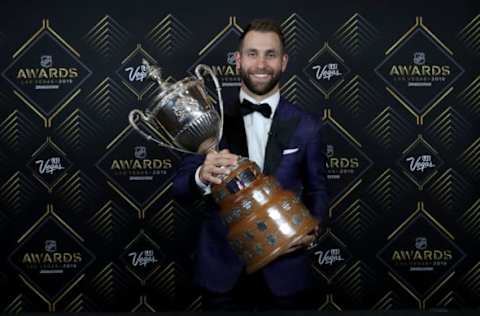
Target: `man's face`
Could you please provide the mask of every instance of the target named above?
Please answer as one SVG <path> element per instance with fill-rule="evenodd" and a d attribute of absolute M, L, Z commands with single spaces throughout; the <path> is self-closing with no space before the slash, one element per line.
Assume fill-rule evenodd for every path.
<path fill-rule="evenodd" d="M 250 31 L 245 35 L 241 49 L 236 55 L 236 67 L 240 74 L 242 81 L 242 85 L 246 92 L 255 98 L 264 98 L 276 92 L 278 89 L 281 73 L 285 71 L 289 57 L 283 53 L 280 39 L 276 33 L 272 32 L 268 32 Z"/>

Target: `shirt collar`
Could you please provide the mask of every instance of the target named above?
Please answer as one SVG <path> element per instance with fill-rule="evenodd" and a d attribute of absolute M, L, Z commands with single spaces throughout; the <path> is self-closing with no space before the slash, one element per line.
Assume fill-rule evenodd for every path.
<path fill-rule="evenodd" d="M 268 103 L 271 108 L 272 112 L 272 114 L 271 118 L 273 118 L 273 114 L 274 114 L 280 100 L 280 92 L 278 91 L 272 95 L 266 98 L 261 100 L 260 102 L 256 100 L 250 96 L 242 89 L 240 89 L 239 97 L 241 102 L 245 99 L 255 104 Z"/>

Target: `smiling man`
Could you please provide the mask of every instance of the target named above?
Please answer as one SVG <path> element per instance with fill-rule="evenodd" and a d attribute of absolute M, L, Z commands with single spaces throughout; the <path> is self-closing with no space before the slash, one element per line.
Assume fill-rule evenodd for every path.
<path fill-rule="evenodd" d="M 286 69 L 288 60 L 288 56 L 285 52 L 281 40 L 280 35 L 274 31 L 270 32 L 258 30 L 252 30 L 249 32 L 245 33 L 241 42 L 238 53 L 236 51 L 236 62 L 242 81 L 242 90 L 255 99 L 259 101 L 279 92 L 279 80 L 281 75 Z"/>
<path fill-rule="evenodd" d="M 320 115 L 311 114 L 288 102 L 280 96 L 279 81 L 287 66 L 288 59 L 280 26 L 271 20 L 258 18 L 248 25 L 241 37 L 238 51 L 235 56 L 237 69 L 242 81 L 238 99 L 225 103 L 224 133 L 220 145 L 221 151 L 209 153 L 205 156 L 190 155 L 185 157 L 173 181 L 173 193 L 179 202 L 204 198 L 211 209 L 202 224 L 198 241 L 194 282 L 203 290 L 203 301 L 205 310 L 234 310 L 303 309 L 314 308 L 314 302 L 307 300 L 314 296 L 307 293 L 314 284 L 310 261 L 305 248 L 313 240 L 316 230 L 291 247 L 288 254 L 282 256 L 252 275 L 245 275 L 244 264 L 233 251 L 226 238 L 227 231 L 218 214 L 218 208 L 210 198 L 210 184 L 220 182 L 218 175 L 227 172 L 225 166 L 234 165 L 239 155 L 247 157 L 258 164 L 264 174 L 274 176 L 283 188 L 292 192 L 300 197 L 313 216 L 321 221 L 325 219 L 327 208 L 324 145 Z"/>

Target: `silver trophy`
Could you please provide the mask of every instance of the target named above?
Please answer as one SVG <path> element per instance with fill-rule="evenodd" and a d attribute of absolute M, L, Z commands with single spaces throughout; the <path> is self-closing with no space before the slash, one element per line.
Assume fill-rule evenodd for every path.
<path fill-rule="evenodd" d="M 244 157 L 239 157 L 235 165 L 228 166 L 228 174 L 217 175 L 223 182 L 211 186 L 213 198 L 220 207 L 219 216 L 228 228 L 227 238 L 233 249 L 245 263 L 247 273 L 255 272 L 283 254 L 293 245 L 316 227 L 318 223 L 294 194 L 283 190 L 273 177 L 263 175 L 255 163 Z M 223 107 L 220 85 L 213 71 L 206 65 L 198 65 L 195 69 L 195 77 L 187 77 L 175 83 L 169 83 L 161 78 L 160 69 L 144 61 L 149 77 L 155 79 L 160 86 L 161 90 L 152 103 L 144 112 L 137 109 L 130 111 L 129 118 L 130 125 L 146 138 L 166 147 L 184 152 L 205 154 L 209 151 L 217 151 L 222 134 L 223 120 Z M 205 81 L 200 72 L 209 74 L 213 79 L 218 95 L 219 113 L 214 107 L 206 92 Z M 150 126 L 158 136 L 167 135 L 169 143 L 160 140 L 142 128 L 146 125 Z"/>
<path fill-rule="evenodd" d="M 153 141 L 162 146 L 183 152 L 204 154 L 211 150 L 216 150 L 222 135 L 223 121 L 223 105 L 220 86 L 218 80 L 210 67 L 200 64 L 195 67 L 195 76 L 187 77 L 175 83 L 170 83 L 162 79 L 160 68 L 149 64 L 145 59 L 142 63 L 146 66 L 147 76 L 157 81 L 161 90 L 147 109 L 143 112 L 137 109 L 132 110 L 129 114 L 129 122 L 131 126 L 147 139 Z M 215 108 L 206 92 L 205 81 L 201 73 L 210 75 L 214 82 L 218 96 L 220 115 Z M 143 122 L 154 130 L 160 135 L 167 135 L 169 143 L 161 140 L 145 129 L 137 122 Z"/>

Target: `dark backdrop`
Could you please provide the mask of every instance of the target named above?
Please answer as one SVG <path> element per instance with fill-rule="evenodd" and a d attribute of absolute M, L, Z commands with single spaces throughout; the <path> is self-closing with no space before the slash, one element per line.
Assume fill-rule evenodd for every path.
<path fill-rule="evenodd" d="M 0 13 L 0 236 L 3 254 L 0 258 L 0 310 L 7 312 L 36 311 L 140 311 L 201 310 L 202 298 L 191 283 L 196 228 L 204 213 L 200 200 L 186 209 L 170 196 L 171 181 L 180 155 L 144 141 L 128 127 L 127 116 L 130 110 L 145 107 L 158 91 L 152 82 L 145 80 L 139 67 L 142 57 L 162 65 L 165 77 L 177 80 L 187 76 L 199 62 L 213 66 L 222 83 L 225 97 L 236 92 L 238 80 L 228 54 L 234 51 L 241 29 L 254 17 L 270 16 L 282 23 L 290 56 L 289 68 L 282 81 L 283 97 L 325 118 L 331 206 L 320 244 L 312 252 L 312 264 L 316 272 L 317 288 L 315 296 L 320 310 L 457 309 L 477 307 L 480 294 L 479 238 L 480 220 L 479 180 L 480 176 L 480 83 L 478 60 L 480 49 L 480 15 L 476 1 L 316 1 L 197 1 L 2 1 Z"/>

